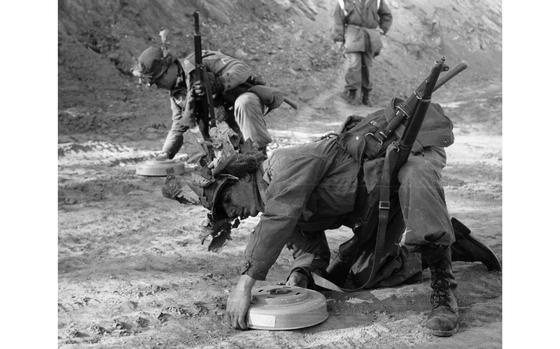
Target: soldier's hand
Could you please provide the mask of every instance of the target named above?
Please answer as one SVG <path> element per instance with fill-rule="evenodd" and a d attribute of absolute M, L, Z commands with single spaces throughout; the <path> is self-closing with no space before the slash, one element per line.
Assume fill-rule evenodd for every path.
<path fill-rule="evenodd" d="M 234 289 L 228 299 L 226 311 L 226 319 L 231 326 L 237 329 L 247 329 L 246 317 L 251 301 L 251 290 L 256 280 L 246 275 L 242 275 L 239 281 Z"/>
<path fill-rule="evenodd" d="M 338 51 L 342 51 L 344 48 L 344 43 L 341 41 L 337 41 L 336 43 L 335 41 L 335 46 Z"/>
<path fill-rule="evenodd" d="M 199 80 L 193 83 L 193 89 L 195 96 L 196 96 L 200 97 L 204 95 L 204 90 L 202 84 L 203 83 Z"/>
<path fill-rule="evenodd" d="M 295 286 L 299 287 L 306 288 L 308 287 L 309 283 L 308 279 L 306 275 L 298 271 L 293 271 L 290 275 L 286 283 L 287 286 Z"/>
<path fill-rule="evenodd" d="M 161 151 L 163 152 L 158 153 L 155 158 L 158 161 L 162 161 L 169 160 L 169 154 L 167 152 Z"/>

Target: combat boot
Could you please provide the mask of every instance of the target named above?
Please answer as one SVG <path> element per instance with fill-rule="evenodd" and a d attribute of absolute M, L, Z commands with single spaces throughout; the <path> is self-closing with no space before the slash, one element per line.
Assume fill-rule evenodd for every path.
<path fill-rule="evenodd" d="M 455 237 L 455 241 L 451 246 L 451 255 L 452 261 L 475 262 L 482 262 L 487 267 L 488 271 L 501 271 L 501 265 L 499 259 L 491 249 L 472 235 L 470 229 L 458 220 L 452 217 L 451 220 Z M 422 258 L 422 268 L 425 269 L 430 267 L 423 253 Z"/>
<path fill-rule="evenodd" d="M 356 90 L 345 90 L 342 94 L 342 96 L 343 100 L 349 104 L 353 105 L 357 105 L 358 103 L 356 99 Z"/>
<path fill-rule="evenodd" d="M 456 285 L 451 267 L 450 248 L 447 248 L 441 256 L 432 256 L 427 260 L 430 261 L 431 283 L 432 293 L 430 297 L 430 301 L 432 308 L 425 325 L 433 335 L 443 337 L 451 336 L 457 332 L 458 328 L 458 309 L 457 300 L 454 293 Z"/>
<path fill-rule="evenodd" d="M 362 89 L 362 104 L 369 107 L 373 107 L 373 103 L 370 100 L 370 90 Z"/>
<path fill-rule="evenodd" d="M 451 245 L 452 255 L 452 261 L 481 262 L 486 266 L 489 271 L 501 271 L 501 264 L 497 257 L 492 250 L 472 235 L 470 229 L 455 218 L 451 218 L 456 241 Z"/>
<path fill-rule="evenodd" d="M 286 281 L 286 285 L 312 289 L 314 288 L 313 278 L 310 271 L 306 268 L 301 267 L 297 267 L 292 270 Z"/>

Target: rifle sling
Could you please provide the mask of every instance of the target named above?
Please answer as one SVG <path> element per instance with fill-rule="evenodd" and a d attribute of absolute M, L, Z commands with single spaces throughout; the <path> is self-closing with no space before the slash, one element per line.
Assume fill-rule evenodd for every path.
<path fill-rule="evenodd" d="M 207 101 L 208 111 L 208 116 L 209 125 L 211 126 L 215 126 L 215 121 L 214 108 L 213 101 L 212 92 L 209 81 L 206 71 L 203 71 L 201 75 L 202 75 L 202 82 L 204 86 L 205 93 L 205 97 Z"/>
<path fill-rule="evenodd" d="M 387 229 L 390 218 L 391 207 L 390 203 L 391 195 L 391 179 L 392 167 L 397 163 L 393 160 L 392 155 L 397 153 L 396 145 L 392 143 L 388 146 L 383 163 L 383 168 L 381 178 L 379 185 L 379 198 L 376 197 L 374 188 L 368 195 L 368 199 L 366 205 L 366 219 L 361 227 L 367 231 L 374 228 L 377 222 L 377 231 L 374 248 L 373 261 L 368 279 L 360 286 L 352 289 L 340 287 L 323 278 L 318 278 L 315 280 L 315 275 L 313 275 L 316 285 L 335 291 L 342 292 L 355 292 L 363 289 L 374 279 L 375 275 L 379 270 L 381 260 L 384 255 L 384 251 Z M 374 217 L 375 211 L 374 206 L 378 201 L 378 216 Z M 374 218 L 378 218 L 376 223 Z"/>
<path fill-rule="evenodd" d="M 391 209 L 391 175 L 395 162 L 392 155 L 397 153 L 396 145 L 393 143 L 388 146 L 383 163 L 383 168 L 381 178 L 379 185 L 379 195 L 377 229 L 373 257 L 373 262 L 369 278 L 359 289 L 363 289 L 373 279 L 380 268 L 381 260 L 384 254 L 384 250 Z M 369 226 L 369 222 L 365 222 L 365 226 L 369 228 L 374 228 Z M 368 205 L 373 205 L 374 203 L 368 201 Z M 372 220 L 374 217 L 368 217 L 368 220 Z"/>

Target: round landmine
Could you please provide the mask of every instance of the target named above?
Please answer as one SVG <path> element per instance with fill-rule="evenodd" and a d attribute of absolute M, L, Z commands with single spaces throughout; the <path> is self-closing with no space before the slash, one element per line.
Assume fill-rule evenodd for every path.
<path fill-rule="evenodd" d="M 172 175 L 181 175 L 185 173 L 185 167 L 184 163 L 179 161 L 173 160 L 149 160 L 145 162 L 138 165 L 136 169 L 136 174 L 143 176 L 155 176 L 153 177 Z"/>
<path fill-rule="evenodd" d="M 298 287 L 290 286 L 265 286 L 254 290 L 251 305 L 248 311 L 247 318 L 248 327 L 253 329 L 274 330 L 290 330 L 303 328 L 313 326 L 325 321 L 328 317 L 326 298 L 320 293 L 316 291 Z"/>

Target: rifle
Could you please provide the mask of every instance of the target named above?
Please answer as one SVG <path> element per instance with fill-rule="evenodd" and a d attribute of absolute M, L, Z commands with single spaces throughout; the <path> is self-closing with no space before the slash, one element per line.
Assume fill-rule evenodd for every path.
<path fill-rule="evenodd" d="M 209 159 L 207 161 L 212 161 L 214 154 L 211 143 L 211 138 L 209 134 L 209 128 L 215 126 L 215 119 L 213 102 L 213 98 L 210 87 L 206 69 L 202 61 L 202 50 L 200 29 L 199 20 L 199 15 L 198 11 L 193 12 L 194 22 L 194 38 L 195 60 L 194 83 L 199 83 L 202 87 L 202 93 L 195 96 L 195 116 L 200 131 L 203 137 Z"/>
<path fill-rule="evenodd" d="M 356 291 L 362 289 L 372 281 L 375 274 L 379 271 L 382 254 L 385 246 L 386 232 L 391 216 L 396 214 L 398 210 L 392 209 L 391 202 L 398 202 L 398 172 L 407 161 L 429 106 L 432 93 L 453 77 L 466 68 L 466 64 L 462 63 L 452 70 L 438 82 L 438 78 L 441 72 L 450 69 L 444 64 L 445 58 L 436 62 L 429 75 L 419 86 L 406 102 L 397 107 L 397 114 L 385 129 L 386 133 L 376 132 L 373 136 L 381 142 L 385 141 L 398 126 L 404 121 L 405 127 L 402 137 L 389 145 L 386 150 L 382 174 L 380 182 L 368 195 L 366 209 L 360 224 L 354 228 L 355 234 L 353 238 L 341 245 L 339 254 L 327 270 L 330 280 L 337 284 L 343 283 L 348 271 L 358 255 L 374 248 L 372 263 L 368 280 L 360 287 L 353 290 L 338 288 L 343 291 Z M 372 232 L 377 231 L 375 239 L 372 238 Z M 401 122 L 392 122 L 398 118 Z"/>
<path fill-rule="evenodd" d="M 403 103 L 396 107 L 397 111 L 394 118 L 390 121 L 384 130 L 380 130 L 371 136 L 381 143 L 388 139 L 398 126 L 402 124 L 404 120 L 409 120 L 416 106 L 417 97 L 423 94 L 426 88 L 427 80 L 424 80 L 417 88 L 411 96 Z M 433 93 L 443 85 L 455 76 L 467 68 L 467 63 L 461 62 L 438 81 L 433 88 Z M 447 68 L 443 70 L 448 70 L 448 66 Z"/>

